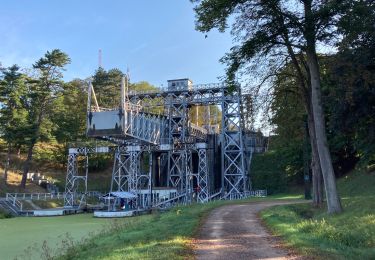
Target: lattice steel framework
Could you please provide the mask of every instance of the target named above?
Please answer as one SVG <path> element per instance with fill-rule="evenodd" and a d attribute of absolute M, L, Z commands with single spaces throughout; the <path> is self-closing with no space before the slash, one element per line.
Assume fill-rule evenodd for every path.
<path fill-rule="evenodd" d="M 130 161 L 129 163 L 130 159 L 129 153 L 125 153 L 118 151 L 114 154 L 114 162 L 112 174 L 112 178 L 110 192 L 119 191 L 119 192 L 123 191 L 127 191 L 129 186 L 130 186 L 129 178 L 131 175 L 129 167 Z"/>
<path fill-rule="evenodd" d="M 111 191 L 130 192 L 140 197 L 140 190 L 148 190 L 151 195 L 151 172 L 152 168 L 150 166 L 149 172 L 145 174 L 141 173 L 140 166 L 140 160 L 142 152 L 142 147 L 138 146 L 128 146 L 126 152 L 121 151 L 120 149 L 115 152 L 115 156 L 113 170 L 112 174 Z M 145 206 L 149 206 L 150 201 L 146 201 L 148 205 L 142 205 Z M 151 155 L 150 157 L 150 165 L 152 164 Z"/>
<path fill-rule="evenodd" d="M 140 173 L 140 157 L 143 151 L 168 153 L 168 158 L 167 182 L 169 187 L 174 187 L 182 194 L 186 194 L 186 201 L 190 201 L 193 192 L 192 153 L 198 153 L 197 182 L 199 189 L 197 196 L 199 201 L 204 202 L 209 200 L 209 188 L 208 160 L 214 160 L 214 158 L 208 158 L 206 148 L 197 148 L 196 143 L 207 143 L 207 134 L 211 132 L 210 126 L 211 122 L 210 106 L 217 105 L 221 107 L 222 115 L 220 133 L 222 185 L 223 197 L 227 198 L 240 197 L 248 191 L 248 182 L 244 154 L 245 150 L 243 140 L 241 116 L 241 94 L 239 86 L 230 88 L 224 84 L 195 85 L 192 89 L 169 91 L 161 91 L 138 93 L 124 93 L 124 80 L 122 86 L 120 108 L 112 108 L 113 113 L 108 112 L 108 115 L 118 115 L 119 119 L 116 124 L 116 135 L 100 136 L 102 138 L 117 143 L 119 147 L 108 147 L 100 152 L 115 152 L 115 159 L 113 171 L 111 190 L 138 192 L 140 186 L 151 188 L 151 171 L 145 175 Z M 87 148 L 79 148 L 75 153 L 69 154 L 68 161 L 67 180 L 65 206 L 74 205 L 74 180 L 77 175 L 76 168 L 76 157 L 83 152 L 99 152 Z M 195 106 L 203 107 L 205 125 L 201 127 L 193 124 L 189 118 L 189 109 Z M 95 132 L 95 125 L 92 125 L 92 118 L 96 116 L 100 117 L 101 109 L 98 105 L 94 94 L 95 107 L 91 107 L 91 96 L 88 101 L 88 128 Z M 148 112 L 153 111 L 153 107 L 158 109 L 158 115 Z M 89 95 L 94 91 L 90 84 Z M 99 137 L 90 133 L 88 129 L 88 135 L 94 137 Z M 123 131 L 121 136 L 117 131 Z M 135 146 L 140 147 L 135 150 Z"/>
<path fill-rule="evenodd" d="M 179 192 L 189 194 L 191 193 L 190 188 L 190 175 L 191 171 L 189 165 L 191 158 L 189 151 L 184 147 L 187 141 L 188 131 L 188 110 L 185 95 L 182 95 L 177 98 L 168 97 L 166 101 L 169 120 L 169 142 L 171 142 L 171 150 L 167 153 L 169 154 L 168 169 L 168 185 L 177 189 Z"/>
<path fill-rule="evenodd" d="M 210 123 L 210 105 L 217 105 L 221 106 L 222 113 L 220 134 L 221 138 L 222 156 L 222 186 L 225 198 L 233 195 L 238 196 L 242 194 L 248 190 L 248 178 L 245 164 L 244 155 L 245 150 L 243 141 L 242 128 L 243 124 L 241 114 L 241 93 L 239 85 L 231 88 L 223 84 L 194 85 L 192 90 L 140 93 L 133 93 L 129 94 L 130 101 L 134 103 L 141 101 L 144 107 L 151 106 L 163 106 L 168 109 L 177 110 L 178 120 L 169 119 L 174 127 L 170 127 L 170 136 L 177 129 L 189 133 L 190 129 L 180 123 L 189 121 L 187 117 L 188 113 L 185 108 L 194 105 L 203 106 L 204 110 L 203 117 L 208 131 Z M 169 176 L 175 176 L 176 180 L 180 174 L 181 166 L 177 167 L 171 167 L 169 168 L 180 173 L 173 173 Z M 175 149 L 192 149 L 185 147 L 189 147 L 189 138 L 185 138 L 185 142 L 188 146 L 172 147 Z M 179 152 L 176 158 L 171 159 L 174 161 L 179 161 L 183 153 Z M 204 136 L 201 136 L 201 140 L 205 141 Z M 186 119 L 180 119 L 185 116 Z"/>
<path fill-rule="evenodd" d="M 65 193 L 64 202 L 64 206 L 68 208 L 74 206 L 77 198 L 77 189 L 80 181 L 82 181 L 84 189 L 81 194 L 79 208 L 86 203 L 87 184 L 88 170 L 88 157 L 87 153 L 83 154 L 84 158 L 84 165 L 85 175 L 79 175 L 78 172 L 79 165 L 78 164 L 78 159 L 79 153 L 69 153 L 68 158 L 67 173 L 66 180 Z"/>
<path fill-rule="evenodd" d="M 242 194 L 246 189 L 247 176 L 245 171 L 244 152 L 243 138 L 242 137 L 240 106 L 240 89 L 238 88 L 234 91 L 229 93 L 228 89 L 222 89 L 223 94 L 222 111 L 222 159 L 223 179 L 224 197 L 229 197 L 236 194 Z"/>
<path fill-rule="evenodd" d="M 198 164 L 197 185 L 198 183 L 197 190 L 197 197 L 198 201 L 203 203 L 208 201 L 209 199 L 209 195 L 208 174 L 208 167 L 207 154 L 207 150 L 204 148 L 198 148 Z"/>
<path fill-rule="evenodd" d="M 70 154 L 68 155 L 67 174 L 66 179 L 65 194 L 64 203 L 65 207 L 73 207 L 74 203 L 75 181 L 75 176 L 77 176 L 77 159 L 76 161 L 77 154 Z"/>

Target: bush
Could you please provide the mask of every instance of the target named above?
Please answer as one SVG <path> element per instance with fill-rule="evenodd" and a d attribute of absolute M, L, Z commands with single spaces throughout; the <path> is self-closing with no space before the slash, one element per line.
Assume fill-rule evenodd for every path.
<path fill-rule="evenodd" d="M 0 210 L 0 219 L 10 218 L 13 217 L 10 213 L 6 212 L 1 209 Z"/>

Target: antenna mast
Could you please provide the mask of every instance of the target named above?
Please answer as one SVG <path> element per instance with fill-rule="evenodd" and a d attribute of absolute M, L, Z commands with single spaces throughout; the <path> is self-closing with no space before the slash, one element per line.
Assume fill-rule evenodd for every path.
<path fill-rule="evenodd" d="M 103 68 L 102 65 L 102 51 L 103 50 L 99 49 L 98 54 L 98 68 Z"/>

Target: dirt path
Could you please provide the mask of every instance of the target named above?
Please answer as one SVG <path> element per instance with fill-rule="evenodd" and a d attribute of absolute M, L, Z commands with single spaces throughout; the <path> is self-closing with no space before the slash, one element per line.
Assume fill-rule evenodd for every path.
<path fill-rule="evenodd" d="M 262 202 L 223 206 L 212 211 L 204 223 L 200 230 L 198 237 L 195 242 L 194 248 L 197 259 L 233 259 L 237 260 L 242 259 L 303 259 L 300 257 L 292 256 L 288 251 L 282 248 L 274 237 L 268 233 L 266 229 L 262 226 L 260 219 L 257 217 L 257 213 L 264 208 L 276 205 L 295 203 L 297 201 L 273 201 L 271 202 Z"/>

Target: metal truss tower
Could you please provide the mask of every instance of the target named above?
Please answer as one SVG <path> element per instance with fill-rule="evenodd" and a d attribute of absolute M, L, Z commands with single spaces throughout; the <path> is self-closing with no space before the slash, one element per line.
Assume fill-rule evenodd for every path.
<path fill-rule="evenodd" d="M 151 193 L 151 166 L 148 173 L 142 174 L 140 168 L 140 161 L 142 152 L 142 148 L 138 145 L 133 145 L 131 146 L 127 146 L 125 151 L 122 149 L 116 149 L 114 156 L 114 164 L 113 168 L 112 175 L 111 187 L 110 192 L 129 192 L 141 197 L 141 190 L 148 190 L 148 193 Z M 140 205 L 136 206 L 149 207 L 151 202 L 147 200 Z M 150 165 L 152 164 L 151 160 L 151 154 L 150 157 Z M 142 200 L 137 200 L 138 202 Z"/>
<path fill-rule="evenodd" d="M 204 203 L 204 202 L 208 202 L 209 198 L 208 168 L 207 153 L 207 144 L 205 143 L 198 143 L 197 146 L 198 156 L 198 160 L 197 187 L 197 197 L 198 201 Z"/>
<path fill-rule="evenodd" d="M 171 146 L 172 149 L 168 152 L 169 156 L 168 169 L 168 178 L 169 180 L 168 185 L 176 188 L 181 191 L 186 190 L 186 170 L 187 156 L 186 151 L 182 148 L 185 144 L 187 133 L 187 105 L 185 96 L 182 96 L 180 102 L 176 102 L 174 98 L 170 98 L 166 100 L 167 104 L 166 108 L 168 112 L 169 118 L 169 131 L 168 142 Z"/>
<path fill-rule="evenodd" d="M 223 95 L 222 110 L 222 163 L 224 196 L 225 198 L 240 195 L 247 190 L 247 175 L 245 169 L 244 152 L 244 148 L 241 125 L 242 125 L 240 111 L 241 107 L 240 98 L 241 93 L 239 86 L 233 91 L 229 92 L 229 90 L 224 88 L 222 90 Z"/>
<path fill-rule="evenodd" d="M 119 106 L 111 109 L 99 107 L 95 95 L 94 89 L 90 82 L 88 92 L 87 125 L 87 136 L 107 140 L 115 144 L 113 147 L 83 147 L 69 150 L 66 188 L 65 207 L 71 207 L 75 205 L 75 194 L 78 180 L 84 180 L 87 190 L 87 166 L 86 175 L 78 176 L 77 156 L 85 156 L 86 160 L 89 153 L 114 153 L 114 161 L 110 191 L 127 191 L 137 195 L 140 201 L 138 207 L 151 207 L 152 179 L 152 162 L 162 154 L 164 159 L 167 154 L 166 164 L 165 183 L 170 189 L 177 189 L 177 197 L 186 202 L 192 202 L 194 191 L 198 202 L 206 202 L 210 200 L 211 192 L 218 192 L 210 189 L 212 181 L 210 176 L 215 175 L 221 176 L 221 185 L 222 197 L 226 199 L 240 198 L 246 195 L 248 191 L 248 178 L 244 154 L 245 150 L 243 138 L 241 116 L 241 94 L 240 87 L 230 88 L 224 84 L 195 85 L 184 88 L 169 89 L 164 91 L 136 92 L 127 92 L 127 80 L 123 79 L 121 86 L 121 102 Z M 189 117 L 190 109 L 203 106 L 203 122 L 200 126 L 192 123 Z M 144 153 L 149 153 L 149 172 L 141 172 L 140 161 Z M 221 167 L 212 173 L 211 167 L 215 158 L 211 158 L 215 152 L 221 155 Z M 214 118 L 211 117 L 211 107 L 221 107 L 221 127 L 213 127 L 216 122 L 218 111 L 214 112 Z M 209 135 L 212 140 L 218 140 L 214 142 L 209 141 Z"/>
<path fill-rule="evenodd" d="M 65 191 L 64 204 L 65 207 L 73 207 L 76 203 L 77 198 L 80 200 L 79 207 L 83 206 L 86 202 L 87 185 L 88 171 L 88 154 L 84 152 L 84 153 L 80 154 L 76 152 L 69 152 L 68 159 L 67 171 Z M 78 163 L 79 156 L 84 157 L 84 175 L 79 175 L 78 171 L 79 169 L 79 161 Z M 83 185 L 83 190 L 80 191 L 80 193 L 77 193 L 79 185 L 81 181 Z M 79 194 L 81 196 L 78 198 Z"/>

